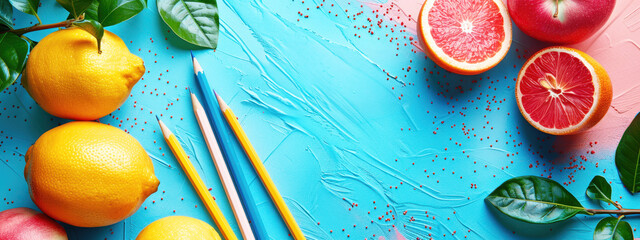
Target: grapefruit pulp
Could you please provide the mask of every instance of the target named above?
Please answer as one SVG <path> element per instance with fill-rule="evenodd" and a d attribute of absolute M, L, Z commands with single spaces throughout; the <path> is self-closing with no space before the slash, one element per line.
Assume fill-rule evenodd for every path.
<path fill-rule="evenodd" d="M 499 63 L 508 52 L 512 39 L 511 21 L 506 8 L 501 0 L 426 0 L 420 13 L 418 23 L 419 35 L 425 47 L 425 54 L 439 66 L 447 70 L 458 74 L 471 75 L 485 72 Z"/>
<path fill-rule="evenodd" d="M 610 80 L 604 68 L 590 56 L 578 50 L 566 47 L 550 47 L 541 50 L 528 59 L 520 71 L 516 84 L 516 99 L 520 111 L 528 122 L 540 131 L 555 135 L 566 135 L 576 133 L 590 128 L 600 121 L 609 109 L 612 99 L 612 88 Z"/>

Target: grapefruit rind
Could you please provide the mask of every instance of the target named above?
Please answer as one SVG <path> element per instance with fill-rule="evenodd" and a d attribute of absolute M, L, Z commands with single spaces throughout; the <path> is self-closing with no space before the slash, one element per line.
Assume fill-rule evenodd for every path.
<path fill-rule="evenodd" d="M 520 70 L 516 84 L 516 96 L 517 104 L 522 115 L 533 127 L 543 132 L 554 135 L 571 135 L 583 131 L 592 127 L 602 119 L 608 110 L 612 100 L 612 86 L 608 75 L 602 66 L 594 59 L 585 53 L 578 50 L 566 47 L 549 47 L 539 51 L 529 58 Z M 582 62 L 589 71 L 592 77 L 592 81 L 594 86 L 594 100 L 590 110 L 585 115 L 579 123 L 569 127 L 560 129 L 556 128 L 551 128 L 545 127 L 533 120 L 525 110 L 522 104 L 522 95 L 520 85 L 526 71 L 529 66 L 539 57 L 550 52 L 561 52 L 569 54 Z"/>
<path fill-rule="evenodd" d="M 464 75 L 475 75 L 487 71 L 497 65 L 507 54 L 512 41 L 512 29 L 511 22 L 507 8 L 501 0 L 492 0 L 498 7 L 503 20 L 504 39 L 500 50 L 493 56 L 479 63 L 469 63 L 457 61 L 448 55 L 440 48 L 439 48 L 431 35 L 431 27 L 428 22 L 428 15 L 429 11 L 437 0 L 426 0 L 420 12 L 418 22 L 418 34 L 425 47 L 425 54 L 440 67 L 454 73 Z"/>

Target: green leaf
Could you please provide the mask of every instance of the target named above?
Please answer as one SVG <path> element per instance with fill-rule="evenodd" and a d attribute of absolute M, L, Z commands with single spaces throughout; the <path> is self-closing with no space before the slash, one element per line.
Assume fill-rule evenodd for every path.
<path fill-rule="evenodd" d="M 530 223 L 537 223 L 541 224 L 552 223 L 568 219 L 579 213 L 584 214 L 589 214 L 573 195 L 558 183 L 552 180 L 545 178 L 533 176 L 522 176 L 508 180 L 495 189 L 485 200 L 489 202 L 501 212 L 513 218 Z"/>
<path fill-rule="evenodd" d="M 16 80 L 23 70 L 26 63 L 27 56 L 29 49 L 29 45 L 26 40 L 23 39 L 13 33 L 8 32 L 0 34 L 0 91 L 3 90 L 12 84 Z"/>
<path fill-rule="evenodd" d="M 99 4 L 101 0 L 95 0 L 97 1 L 93 1 L 93 2 L 85 12 L 85 19 L 96 20 L 97 22 L 98 18 L 98 10 Z"/>
<path fill-rule="evenodd" d="M 82 14 L 94 1 L 95 0 L 56 0 L 59 4 L 63 6 L 68 12 L 76 18 Z"/>
<path fill-rule="evenodd" d="M 623 184 L 632 194 L 640 191 L 640 115 L 636 115 L 636 116 L 624 133 L 617 147 L 615 155 L 615 162 L 620 177 Z"/>
<path fill-rule="evenodd" d="M 631 227 L 628 222 L 619 219 L 614 217 L 606 217 L 599 222 L 596 227 L 594 232 L 593 239 L 596 240 L 633 240 L 633 232 Z"/>
<path fill-rule="evenodd" d="M 34 41 L 31 39 L 23 35 L 21 36 L 20 37 L 28 42 L 29 46 L 29 51 L 30 51 L 39 43 L 35 41 Z"/>
<path fill-rule="evenodd" d="M 200 46 L 213 49 L 217 47 L 219 24 L 217 4 L 215 0 L 157 0 L 157 6 L 159 14 L 167 25 L 171 28 L 174 33 L 187 42 Z"/>
<path fill-rule="evenodd" d="M 0 25 L 4 25 L 10 29 L 12 29 L 13 25 L 12 17 L 13 15 L 13 8 L 9 1 L 7 0 L 0 0 Z"/>
<path fill-rule="evenodd" d="M 97 10 L 98 20 L 104 27 L 114 25 L 129 19 L 141 12 L 146 6 L 146 2 L 142 0 L 100 0 L 99 6 Z"/>
<path fill-rule="evenodd" d="M 611 197 L 612 190 L 610 185 L 606 180 L 604 177 L 597 175 L 592 180 L 588 186 L 587 190 L 586 191 L 586 195 L 590 198 L 596 200 L 601 200 L 613 204 L 613 200 L 612 202 Z"/>
<path fill-rule="evenodd" d="M 9 1 L 13 7 L 14 7 L 20 11 L 37 17 L 39 22 L 41 22 L 37 14 L 37 12 L 39 4 L 39 0 L 9 0 Z"/>
<path fill-rule="evenodd" d="M 97 21 L 98 20 L 98 16 L 97 11 L 100 0 L 94 0 L 90 5 L 84 12 L 85 16 L 85 19 L 95 20 Z M 70 13 L 67 18 L 67 20 L 69 19 L 73 19 L 77 18 Z"/>
<path fill-rule="evenodd" d="M 73 22 L 72 25 L 80 28 L 88 32 L 93 35 L 96 39 L 97 41 L 98 51 L 101 52 L 101 40 L 104 34 L 104 30 L 101 24 L 95 20 L 85 19 L 85 20 Z"/>

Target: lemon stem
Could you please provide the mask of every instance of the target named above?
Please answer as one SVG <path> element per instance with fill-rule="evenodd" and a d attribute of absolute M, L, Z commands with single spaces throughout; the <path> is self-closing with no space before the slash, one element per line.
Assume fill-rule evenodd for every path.
<path fill-rule="evenodd" d="M 39 25 L 41 24 L 37 24 L 33 26 L 19 29 L 15 29 L 3 31 L 0 32 L 0 34 L 8 32 L 10 32 L 14 33 L 19 36 L 29 32 L 47 29 L 65 27 L 69 27 L 71 26 L 73 22 L 82 20 L 85 18 L 82 16 L 76 19 L 69 19 L 58 23 Z"/>
<path fill-rule="evenodd" d="M 557 18 L 559 13 L 559 0 L 556 0 L 555 3 L 556 3 L 556 7 L 555 12 L 553 16 L 553 18 Z"/>

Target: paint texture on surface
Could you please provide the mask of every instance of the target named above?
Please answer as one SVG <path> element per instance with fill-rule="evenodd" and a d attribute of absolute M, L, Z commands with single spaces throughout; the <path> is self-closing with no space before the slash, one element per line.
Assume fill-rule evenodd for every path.
<path fill-rule="evenodd" d="M 220 41 L 217 50 L 198 50 L 194 52 L 212 85 L 234 111 L 305 235 L 310 239 L 548 239 L 590 239 L 600 217 L 582 216 L 557 224 L 534 225 L 518 222 L 501 214 L 482 201 L 494 188 L 513 176 L 530 175 L 548 177 L 561 183 L 587 207 L 600 207 L 583 194 L 593 175 L 603 175 L 613 185 L 613 198 L 627 208 L 640 208 L 639 202 L 622 187 L 613 162 L 615 146 L 627 125 L 640 109 L 637 78 L 640 73 L 640 7 L 639 0 L 620 0 L 608 24 L 595 36 L 574 47 L 587 52 L 603 65 L 613 81 L 614 104 L 601 123 L 586 133 L 568 137 L 554 137 L 537 131 L 522 118 L 514 98 L 515 80 L 522 64 L 535 52 L 545 46 L 514 29 L 514 40 L 508 55 L 493 69 L 477 76 L 459 76 L 439 68 L 420 51 L 415 32 L 417 13 L 422 2 L 385 0 L 363 2 L 335 0 L 260 1 L 222 0 L 217 2 L 220 9 Z M 156 114 L 174 131 L 238 236 L 239 231 L 192 111 L 188 88 L 198 92 L 187 45 L 170 31 L 157 14 L 152 0 L 141 14 L 119 25 L 106 28 L 121 37 L 132 52 L 144 60 L 147 71 L 120 109 L 99 121 L 124 129 L 140 141 L 153 160 L 160 186 L 133 216 L 112 226 L 89 229 L 65 225 L 71 239 L 133 239 L 149 223 L 166 216 L 185 215 L 213 223 L 163 139 L 155 120 Z M 0 94 L 0 174 L 4 176 L 0 186 L 1 210 L 24 206 L 33 207 L 22 172 L 25 152 L 43 132 L 67 121 L 46 114 L 17 82 Z M 271 239 L 289 239 L 287 230 L 247 159 L 238 148 L 237 159 L 247 176 Z M 40 17 L 46 22 L 59 22 L 65 10 L 53 1 L 42 2 Z M 16 28 L 36 23 L 35 17 L 18 14 Z M 42 39 L 48 31 L 28 34 L 35 39 Z M 629 218 L 632 227 L 638 226 L 640 220 Z"/>

